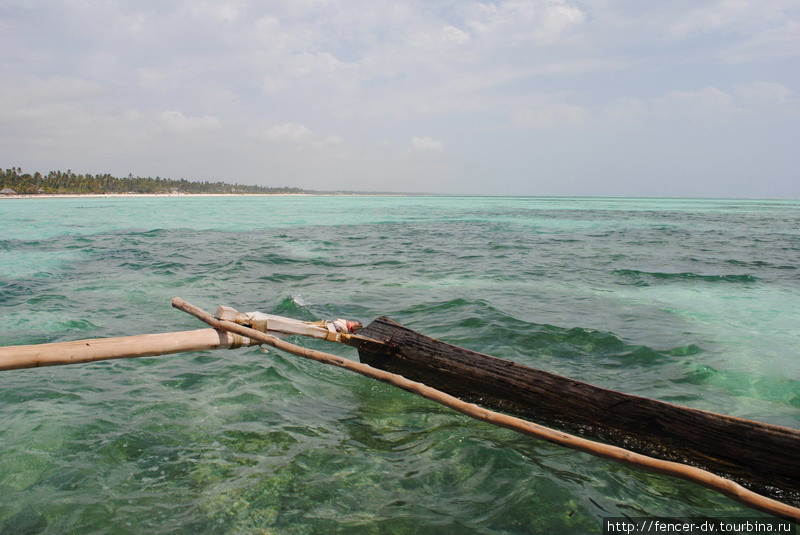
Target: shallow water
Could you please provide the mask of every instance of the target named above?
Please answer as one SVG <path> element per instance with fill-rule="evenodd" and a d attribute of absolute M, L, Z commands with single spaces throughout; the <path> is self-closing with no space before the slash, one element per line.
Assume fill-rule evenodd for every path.
<path fill-rule="evenodd" d="M 797 428 L 800 418 L 800 201 L 389 197 L 173 197 L 169 198 L 0 199 L 0 346 L 199 328 L 197 321 L 169 307 L 174 295 L 213 311 L 218 304 L 308 319 L 344 317 L 368 322 L 381 314 L 448 342 L 622 391 Z M 387 385 L 277 352 L 251 348 L 0 373 L 0 533 L 410 533 L 600 533 L 602 516 L 755 516 L 752 512 L 714 493 L 668 478 L 643 473 L 472 421 Z M 301 341 L 355 359 L 350 348 Z"/>

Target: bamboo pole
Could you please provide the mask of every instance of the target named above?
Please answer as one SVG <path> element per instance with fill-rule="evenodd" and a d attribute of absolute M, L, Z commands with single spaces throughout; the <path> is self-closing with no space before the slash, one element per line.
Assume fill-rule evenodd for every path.
<path fill-rule="evenodd" d="M 110 359 L 143 357 L 183 352 L 236 348 L 245 345 L 258 345 L 258 342 L 224 331 L 208 328 L 199 330 L 99 339 L 90 339 L 57 343 L 0 347 L 0 370 L 7 370 L 91 362 Z"/>
<path fill-rule="evenodd" d="M 800 519 L 800 509 L 753 492 L 732 481 L 698 468 L 677 463 L 653 458 L 618 447 L 600 443 L 559 431 L 511 416 L 495 412 L 461 400 L 450 395 L 404 377 L 334 355 L 294 345 L 267 334 L 224 320 L 219 320 L 201 309 L 177 297 L 172 300 L 173 307 L 193 315 L 216 329 L 230 331 L 293 354 L 345 369 L 389 384 L 446 406 L 472 418 L 579 451 L 616 461 L 642 470 L 674 477 L 694 483 L 720 493 L 748 507 L 781 517 L 790 519 L 797 523 Z"/>

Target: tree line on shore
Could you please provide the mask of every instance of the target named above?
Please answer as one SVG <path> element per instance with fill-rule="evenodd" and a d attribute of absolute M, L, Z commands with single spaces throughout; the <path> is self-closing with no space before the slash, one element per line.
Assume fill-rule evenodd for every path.
<path fill-rule="evenodd" d="M 71 171 L 51 171 L 45 175 L 39 172 L 25 174 L 20 167 L 12 167 L 8 169 L 0 169 L 0 190 L 8 188 L 19 194 L 87 194 L 120 193 L 198 193 L 231 194 L 239 193 L 270 194 L 305 193 L 306 191 L 299 188 L 287 187 L 270 187 L 251 185 L 230 184 L 221 181 L 215 182 L 201 182 L 167 178 L 135 177 L 131 175 L 121 178 L 106 174 L 77 174 Z"/>

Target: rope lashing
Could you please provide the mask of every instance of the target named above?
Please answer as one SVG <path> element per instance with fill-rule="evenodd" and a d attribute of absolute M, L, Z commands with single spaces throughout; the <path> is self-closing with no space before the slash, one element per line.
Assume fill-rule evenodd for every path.
<path fill-rule="evenodd" d="M 228 336 L 230 336 L 232 341 L 229 349 L 237 349 L 243 347 L 246 343 L 246 338 L 239 334 L 230 332 L 227 332 Z"/>

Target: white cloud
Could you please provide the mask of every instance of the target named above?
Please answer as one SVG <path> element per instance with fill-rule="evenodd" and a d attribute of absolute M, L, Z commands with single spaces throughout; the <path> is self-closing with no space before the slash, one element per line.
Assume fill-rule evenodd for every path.
<path fill-rule="evenodd" d="M 250 28 L 245 33 L 253 40 L 246 44 L 250 46 L 257 45 L 257 50 L 275 56 L 305 51 L 315 40 L 314 34 L 310 27 L 304 24 L 292 26 L 289 21 L 285 22 L 273 15 L 266 15 L 255 20 Z"/>
<path fill-rule="evenodd" d="M 558 38 L 562 32 L 572 26 L 583 23 L 587 19 L 586 15 L 582 10 L 563 1 L 555 1 L 550 5 L 545 7 L 539 32 L 539 38 L 546 41 L 552 41 Z"/>
<path fill-rule="evenodd" d="M 107 73 L 111 73 L 120 67 L 119 58 L 117 55 L 106 51 L 97 51 L 89 54 L 84 58 L 85 72 L 93 73 L 97 76 L 101 76 Z"/>
<path fill-rule="evenodd" d="M 800 115 L 800 105 L 794 97 L 794 92 L 782 84 L 772 82 L 758 81 L 723 90 L 717 87 L 707 87 L 695 90 L 674 90 L 649 99 L 625 98 L 609 104 L 597 115 L 597 119 L 615 127 L 637 124 L 641 127 L 665 129 L 665 124 L 689 126 L 695 128 L 701 125 L 704 130 L 718 126 L 736 124 L 736 122 L 773 120 L 777 117 L 788 118 Z"/>
<path fill-rule="evenodd" d="M 556 41 L 565 31 L 586 21 L 587 16 L 584 11 L 564 0 L 507 0 L 502 2 L 487 4 L 481 3 L 473 4 L 467 24 L 486 39 L 509 44 L 533 40 L 548 43 Z"/>
<path fill-rule="evenodd" d="M 286 79 L 273 76 L 265 76 L 262 81 L 261 87 L 264 93 L 269 95 L 277 93 L 284 90 L 288 87 L 288 83 Z"/>
<path fill-rule="evenodd" d="M 161 124 L 169 131 L 177 133 L 186 133 L 196 131 L 219 128 L 221 124 L 218 118 L 213 116 L 187 116 L 179 111 L 167 110 L 160 113 L 159 119 Z"/>
<path fill-rule="evenodd" d="M 643 118 L 648 111 L 648 106 L 643 100 L 635 98 L 624 98 L 606 107 L 603 111 L 603 117 L 615 123 L 629 123 L 636 122 Z"/>
<path fill-rule="evenodd" d="M 412 151 L 422 153 L 432 153 L 434 154 L 443 152 L 444 147 L 442 141 L 431 138 L 432 137 L 412 137 L 411 142 Z"/>
<path fill-rule="evenodd" d="M 556 58 L 552 59 L 545 58 L 541 61 L 524 69 L 519 70 L 517 75 L 521 77 L 542 76 L 577 76 L 595 73 L 603 73 L 626 70 L 634 66 L 634 62 L 630 59 L 607 57 L 580 57 L 573 59 Z"/>
<path fill-rule="evenodd" d="M 589 120 L 590 114 L 585 108 L 562 101 L 554 101 L 548 97 L 541 97 L 539 102 L 522 107 L 512 112 L 513 119 L 520 125 L 538 128 L 569 127 L 581 126 Z"/>
<path fill-rule="evenodd" d="M 344 144 L 344 140 L 341 136 L 332 135 L 324 138 L 322 142 L 324 146 L 340 146 Z"/>
<path fill-rule="evenodd" d="M 277 17 L 271 16 L 265 16 L 256 20 L 253 24 L 253 32 L 256 42 L 276 53 L 282 52 L 287 48 L 289 41 L 289 35 L 282 27 Z"/>
<path fill-rule="evenodd" d="M 668 92 L 664 96 L 654 99 L 654 107 L 662 113 L 671 114 L 677 113 L 681 114 L 692 113 L 698 118 L 704 114 L 726 112 L 731 111 L 734 98 L 733 96 L 715 87 L 707 87 L 697 91 L 675 90 Z"/>
<path fill-rule="evenodd" d="M 788 98 L 792 95 L 792 91 L 782 84 L 762 81 L 758 81 L 745 85 L 737 86 L 737 94 L 747 99 L 751 99 L 769 103 L 781 104 L 786 102 Z"/>
<path fill-rule="evenodd" d="M 718 36 L 719 43 L 712 42 L 712 47 L 704 52 L 718 59 L 733 63 L 770 60 L 800 56 L 800 22 L 797 17 L 798 5 L 795 0 L 771 0 L 767 2 L 748 0 L 719 0 L 679 13 L 668 27 L 667 33 L 673 40 L 688 41 L 697 37 Z"/>
<path fill-rule="evenodd" d="M 143 13 L 133 13 L 129 14 L 116 15 L 113 20 L 113 25 L 116 31 L 134 36 L 142 33 L 147 28 L 148 24 L 147 16 Z"/>
<path fill-rule="evenodd" d="M 139 79 L 139 82 L 142 88 L 149 89 L 156 89 L 163 88 L 171 77 L 171 73 L 159 69 L 147 68 L 141 68 L 137 71 Z"/>
<path fill-rule="evenodd" d="M 800 56 L 800 22 L 788 18 L 779 26 L 772 26 L 752 34 L 721 51 L 720 56 L 723 60 L 733 63 L 739 63 L 755 61 L 760 62 L 784 58 L 791 58 Z"/>
<path fill-rule="evenodd" d="M 345 67 L 345 64 L 337 59 L 333 54 L 327 52 L 319 53 L 311 53 L 305 52 L 294 55 L 287 60 L 287 70 L 290 75 L 295 76 L 305 76 L 311 74 L 328 74 L 339 70 Z"/>
<path fill-rule="evenodd" d="M 302 124 L 289 122 L 287 123 L 275 124 L 269 127 L 264 131 L 264 135 L 267 140 L 273 142 L 301 143 L 312 140 L 317 136 L 307 127 Z"/>
<path fill-rule="evenodd" d="M 209 16 L 220 22 L 233 23 L 240 17 L 242 9 L 239 4 L 232 2 L 195 2 L 192 6 L 196 13 Z"/>
<path fill-rule="evenodd" d="M 84 78 L 72 76 L 54 76 L 45 78 L 29 77 L 11 77 L 5 80 L 5 84 L 0 84 L 0 102 L 6 114 L 15 114 L 35 109 L 44 110 L 73 105 L 77 102 L 85 102 L 98 98 L 104 91 L 100 84 Z"/>
<path fill-rule="evenodd" d="M 461 29 L 451 25 L 447 25 L 442 30 L 441 35 L 441 39 L 444 43 L 460 45 L 470 42 L 470 37 L 469 33 Z"/>
<path fill-rule="evenodd" d="M 695 34 L 723 31 L 734 31 L 740 33 L 750 33 L 772 24 L 786 20 L 786 11 L 797 6 L 790 0 L 772 0 L 768 2 L 749 0 L 718 0 L 714 2 L 702 3 L 691 9 L 682 11 L 669 28 L 670 33 L 675 37 L 682 38 Z"/>

